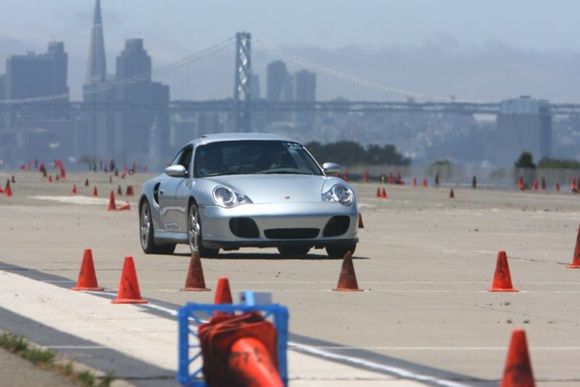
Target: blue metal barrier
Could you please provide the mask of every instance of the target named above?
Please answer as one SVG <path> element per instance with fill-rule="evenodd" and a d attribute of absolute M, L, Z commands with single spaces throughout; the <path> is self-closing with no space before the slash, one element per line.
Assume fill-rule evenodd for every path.
<path fill-rule="evenodd" d="M 190 371 L 192 363 L 202 357 L 201 349 L 197 332 L 197 327 L 208 320 L 215 312 L 243 313 L 254 312 L 260 312 L 265 320 L 272 319 L 277 332 L 277 351 L 279 366 L 279 374 L 285 386 L 288 386 L 287 361 L 288 319 L 289 315 L 286 307 L 278 304 L 264 305 L 233 304 L 197 304 L 189 303 L 179 309 L 178 320 L 178 362 L 178 370 L 177 381 L 184 386 L 193 387 L 206 387 L 202 372 L 202 367 Z"/>

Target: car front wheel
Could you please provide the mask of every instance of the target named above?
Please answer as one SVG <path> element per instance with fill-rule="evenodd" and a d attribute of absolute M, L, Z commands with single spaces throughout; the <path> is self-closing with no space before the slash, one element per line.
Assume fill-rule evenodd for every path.
<path fill-rule="evenodd" d="M 172 254 L 175 248 L 175 244 L 156 244 L 154 238 L 154 229 L 150 205 L 146 199 L 140 207 L 140 240 L 141 246 L 145 254 Z"/>
<path fill-rule="evenodd" d="M 188 242 L 190 249 L 192 253 L 197 252 L 199 253 L 201 257 L 215 257 L 218 255 L 219 249 L 204 248 L 202 245 L 202 226 L 200 214 L 199 210 L 196 204 L 193 201 L 190 205 L 188 213 Z"/>

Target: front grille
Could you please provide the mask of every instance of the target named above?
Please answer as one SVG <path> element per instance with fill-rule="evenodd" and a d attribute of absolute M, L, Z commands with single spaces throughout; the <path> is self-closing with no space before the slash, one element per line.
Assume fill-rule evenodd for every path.
<path fill-rule="evenodd" d="M 270 239 L 307 239 L 316 238 L 318 235 L 320 230 L 315 228 L 294 228 L 290 229 L 269 229 L 264 231 L 266 237 Z"/>
<path fill-rule="evenodd" d="M 335 216 L 330 219 L 324 229 L 323 234 L 324 237 L 331 237 L 338 236 L 344 234 L 348 230 L 350 223 L 350 218 L 347 216 L 341 215 L 343 216 Z"/>
<path fill-rule="evenodd" d="M 232 233 L 236 236 L 242 238 L 259 238 L 259 233 L 258 228 L 254 220 L 250 218 L 244 217 L 230 219 L 229 225 Z"/>

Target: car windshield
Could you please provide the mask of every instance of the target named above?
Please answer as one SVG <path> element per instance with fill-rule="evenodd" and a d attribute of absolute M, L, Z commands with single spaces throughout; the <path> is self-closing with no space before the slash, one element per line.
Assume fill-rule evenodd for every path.
<path fill-rule="evenodd" d="M 204 177 L 237 174 L 291 174 L 322 175 L 322 171 L 314 160 L 301 144 L 287 141 L 247 140 L 243 141 L 229 141 L 215 142 L 199 146 L 195 150 L 194 171 L 194 177 Z"/>

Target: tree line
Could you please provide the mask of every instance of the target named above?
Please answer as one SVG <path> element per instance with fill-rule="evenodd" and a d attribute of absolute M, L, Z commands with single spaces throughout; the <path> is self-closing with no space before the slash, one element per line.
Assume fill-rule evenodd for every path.
<path fill-rule="evenodd" d="M 387 144 L 382 146 L 377 144 L 371 144 L 365 147 L 356 142 L 348 141 L 342 141 L 338 142 L 322 144 L 318 142 L 311 142 L 305 145 L 307 148 L 319 162 L 336 162 L 346 166 L 365 165 L 393 165 L 406 166 L 411 164 L 411 159 L 406 157 L 399 153 L 394 145 Z"/>

